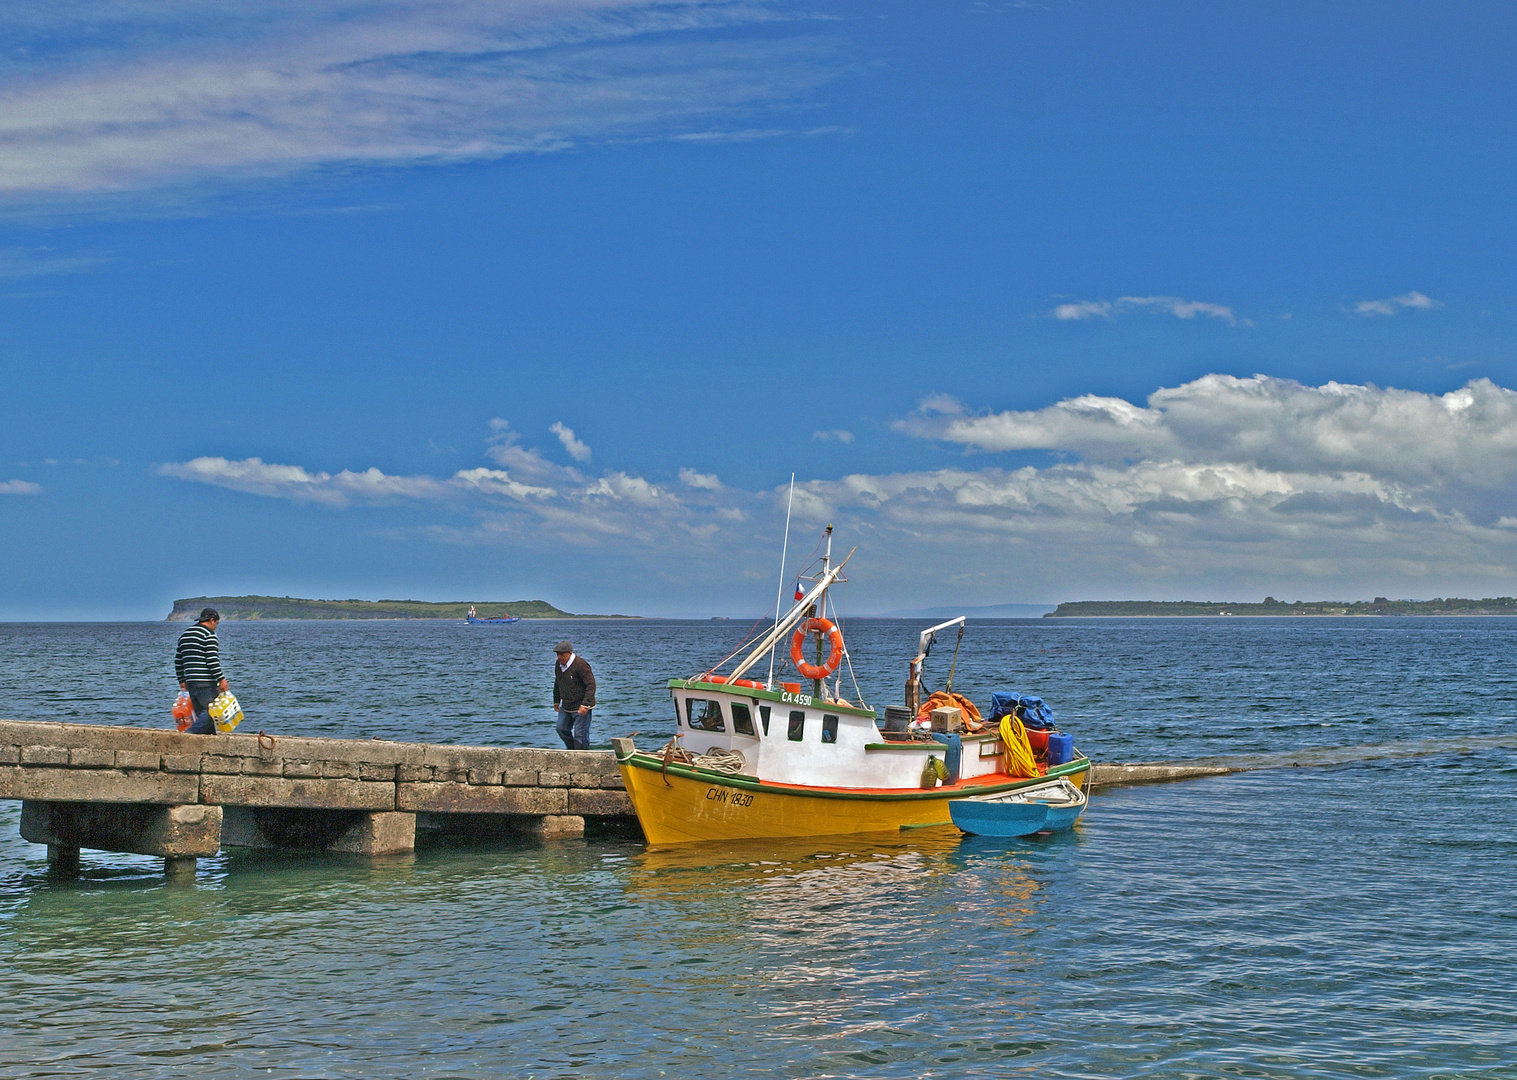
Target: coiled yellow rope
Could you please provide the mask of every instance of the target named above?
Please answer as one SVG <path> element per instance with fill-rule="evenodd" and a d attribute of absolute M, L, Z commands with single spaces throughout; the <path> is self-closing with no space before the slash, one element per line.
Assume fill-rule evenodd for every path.
<path fill-rule="evenodd" d="M 1022 722 L 1012 714 L 1002 717 L 999 730 L 1000 737 L 1004 747 L 1005 772 L 1011 777 L 1035 777 L 1040 775 Z"/>

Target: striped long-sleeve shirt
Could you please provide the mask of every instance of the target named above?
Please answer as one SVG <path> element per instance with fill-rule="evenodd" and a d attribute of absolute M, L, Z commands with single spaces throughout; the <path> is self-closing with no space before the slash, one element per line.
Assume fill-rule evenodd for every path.
<path fill-rule="evenodd" d="M 196 623 L 185 630 L 179 637 L 175 655 L 175 668 L 178 681 L 187 684 L 218 684 L 224 677 L 219 659 L 219 642 L 214 632 L 202 624 Z"/>

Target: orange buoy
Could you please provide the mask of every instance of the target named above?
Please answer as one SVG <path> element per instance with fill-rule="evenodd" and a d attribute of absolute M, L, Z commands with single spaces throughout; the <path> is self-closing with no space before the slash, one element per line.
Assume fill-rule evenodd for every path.
<path fill-rule="evenodd" d="M 800 674 L 809 679 L 820 680 L 825 678 L 836 670 L 842 659 L 844 646 L 841 633 L 831 620 L 823 618 L 812 618 L 807 620 L 797 629 L 792 637 L 790 655 L 793 663 Z M 818 666 L 805 661 L 801 652 L 807 632 L 826 633 L 829 643 L 829 652 L 822 665 Z"/>

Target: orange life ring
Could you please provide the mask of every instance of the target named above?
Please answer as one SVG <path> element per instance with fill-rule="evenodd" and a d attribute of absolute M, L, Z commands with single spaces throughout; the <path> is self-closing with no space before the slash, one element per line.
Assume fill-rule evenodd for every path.
<path fill-rule="evenodd" d="M 814 680 L 822 680 L 835 671 L 841 662 L 844 648 L 841 632 L 830 620 L 823 618 L 812 618 L 805 621 L 792 636 L 790 657 L 797 670 L 803 677 Z M 803 659 L 802 650 L 806 635 L 810 630 L 828 634 L 829 650 L 826 659 L 821 666 L 810 664 Z"/>

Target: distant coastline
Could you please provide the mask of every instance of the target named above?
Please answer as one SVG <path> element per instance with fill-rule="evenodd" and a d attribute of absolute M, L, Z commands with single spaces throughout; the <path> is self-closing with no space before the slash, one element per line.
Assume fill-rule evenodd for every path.
<path fill-rule="evenodd" d="M 525 619 L 637 618 L 637 616 L 576 614 L 563 611 L 542 600 L 524 600 L 509 602 L 452 602 L 440 603 L 404 600 L 329 600 L 260 596 L 202 597 L 177 599 L 165 621 L 192 621 L 205 606 L 215 608 L 224 619 L 233 621 L 282 620 L 362 620 L 465 619 L 472 605 L 480 619 L 510 614 Z"/>
<path fill-rule="evenodd" d="M 1139 617 L 1208 617 L 1227 616 L 1250 617 L 1325 616 L 1447 616 L 1517 615 L 1517 598 L 1503 597 L 1482 599 L 1438 598 L 1431 600 L 1394 600 L 1378 597 L 1371 601 L 1304 601 L 1286 602 L 1267 597 L 1262 603 L 1232 603 L 1181 601 L 1087 601 L 1062 603 L 1042 618 Z"/>

